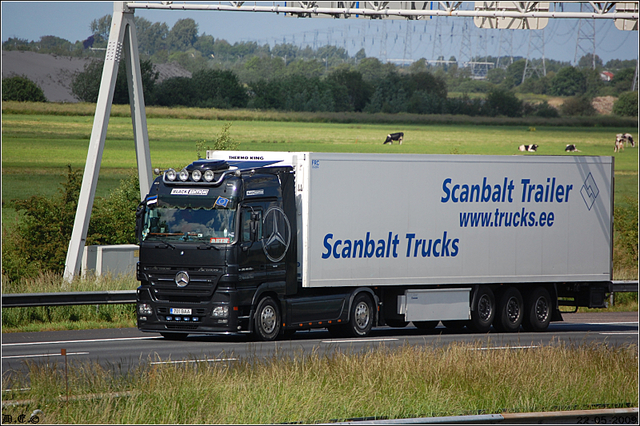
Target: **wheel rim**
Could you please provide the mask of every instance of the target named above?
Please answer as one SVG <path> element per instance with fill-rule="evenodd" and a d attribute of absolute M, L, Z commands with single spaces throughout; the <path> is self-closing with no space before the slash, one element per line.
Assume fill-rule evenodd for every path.
<path fill-rule="evenodd" d="M 520 316 L 520 305 L 515 297 L 511 297 L 507 303 L 507 318 L 510 323 L 515 324 L 518 320 Z"/>
<path fill-rule="evenodd" d="M 261 322 L 261 326 L 265 333 L 268 334 L 272 333 L 276 327 L 276 314 L 275 309 L 271 306 L 267 306 L 262 310 L 260 318 Z"/>
<path fill-rule="evenodd" d="M 478 316 L 484 323 L 490 320 L 492 312 L 492 308 L 490 299 L 485 293 L 480 299 L 478 303 Z"/>
<path fill-rule="evenodd" d="M 358 328 L 364 329 L 368 326 L 370 318 L 369 307 L 366 302 L 362 301 L 356 306 L 355 313 L 355 322 Z"/>
<path fill-rule="evenodd" d="M 536 300 L 535 307 L 535 312 L 537 320 L 541 323 L 545 323 L 547 321 L 549 313 L 549 309 L 548 304 L 546 298 L 541 296 Z"/>

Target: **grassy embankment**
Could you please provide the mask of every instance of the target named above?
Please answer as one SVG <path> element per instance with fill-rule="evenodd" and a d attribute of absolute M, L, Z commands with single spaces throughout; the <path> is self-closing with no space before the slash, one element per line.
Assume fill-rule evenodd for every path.
<path fill-rule="evenodd" d="M 241 150 L 396 153 L 527 155 L 615 155 L 615 198 L 616 206 L 638 201 L 638 150 L 630 147 L 619 153 L 613 153 L 613 141 L 617 132 L 629 132 L 638 136 L 632 121 L 609 117 L 585 119 L 553 120 L 442 116 L 290 113 L 179 108 L 147 108 L 152 166 L 181 168 L 196 159 L 196 141 L 204 139 L 212 142 L 226 121 L 232 121 L 230 132 L 233 139 L 239 141 Z M 3 227 L 13 225 L 17 218 L 11 200 L 27 198 L 32 195 L 54 195 L 64 178 L 66 164 L 83 169 L 93 122 L 94 104 L 46 104 L 3 102 L 2 131 L 2 213 Z M 16 331 L 35 323 L 27 318 L 41 318 L 44 324 L 59 323 L 61 328 L 80 328 L 104 326 L 133 326 L 133 307 L 121 306 L 104 306 L 98 308 L 78 307 L 34 308 L 42 312 L 35 314 L 24 308 L 3 311 L 3 331 Z M 96 195 L 105 197 L 136 164 L 129 107 L 115 105 L 112 111 Z M 11 286 L 3 285 L 3 292 L 32 292 L 67 291 L 59 278 L 44 277 L 38 281 Z M 96 284 L 81 282 L 78 287 L 87 290 L 95 284 L 98 290 L 136 288 L 135 279 L 123 284 L 122 280 L 103 280 Z M 382 145 L 385 135 L 394 131 L 405 131 L 404 145 Z M 625 268 L 614 271 L 614 279 L 637 279 L 637 271 Z M 536 154 L 523 154 L 517 150 L 519 144 L 535 144 L 540 146 Z M 564 153 L 564 147 L 570 143 L 576 144 L 581 153 Z M 616 123 L 626 127 L 604 127 Z M 637 309 L 637 302 L 632 302 L 630 309 Z M 91 314 L 78 314 L 90 310 Z"/>
<path fill-rule="evenodd" d="M 220 354 L 221 361 L 144 364 L 133 371 L 122 373 L 120 364 L 103 367 L 96 364 L 73 363 L 68 372 L 68 403 L 64 368 L 55 363 L 30 363 L 30 388 L 23 392 L 4 392 L 3 402 L 21 400 L 21 404 L 3 408 L 3 415 L 17 416 L 40 409 L 39 421 L 46 423 L 123 424 L 239 424 L 318 423 L 367 417 L 393 419 L 438 416 L 587 409 L 638 406 L 638 346 L 612 348 L 605 345 L 551 345 L 528 349 L 487 350 L 478 344 L 453 344 L 442 347 L 406 346 L 394 349 L 379 346 L 357 353 L 337 351 L 301 353 L 289 356 L 256 354 L 246 359 L 235 360 L 232 354 Z M 3 390 L 25 387 L 24 378 L 11 377 L 3 380 Z"/>

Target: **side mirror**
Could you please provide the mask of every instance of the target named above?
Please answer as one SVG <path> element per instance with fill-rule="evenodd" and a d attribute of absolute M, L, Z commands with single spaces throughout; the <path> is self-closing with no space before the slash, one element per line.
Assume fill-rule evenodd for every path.
<path fill-rule="evenodd" d="M 137 237 L 139 243 L 141 243 L 142 239 L 142 235 L 141 234 L 143 225 L 143 221 L 146 203 L 143 199 L 139 204 L 136 210 L 136 216 L 135 231 L 136 239 Z"/>
<path fill-rule="evenodd" d="M 258 227 L 259 215 L 257 212 L 252 212 L 251 215 L 250 229 L 251 239 L 252 241 L 256 241 L 257 237 L 257 231 Z"/>

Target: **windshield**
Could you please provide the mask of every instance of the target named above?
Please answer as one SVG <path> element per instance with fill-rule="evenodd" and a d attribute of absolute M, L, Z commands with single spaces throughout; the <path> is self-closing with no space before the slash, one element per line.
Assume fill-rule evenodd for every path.
<path fill-rule="evenodd" d="M 147 206 L 146 208 L 142 230 L 142 241 L 199 241 L 224 244 L 235 242 L 235 210 L 224 208 L 201 208 L 166 206 Z"/>

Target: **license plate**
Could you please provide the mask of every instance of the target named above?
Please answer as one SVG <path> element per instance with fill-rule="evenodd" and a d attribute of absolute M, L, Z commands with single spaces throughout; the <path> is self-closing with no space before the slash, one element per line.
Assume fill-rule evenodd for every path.
<path fill-rule="evenodd" d="M 170 308 L 170 314 L 177 315 L 191 315 L 192 313 L 192 309 L 178 308 Z"/>

